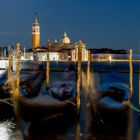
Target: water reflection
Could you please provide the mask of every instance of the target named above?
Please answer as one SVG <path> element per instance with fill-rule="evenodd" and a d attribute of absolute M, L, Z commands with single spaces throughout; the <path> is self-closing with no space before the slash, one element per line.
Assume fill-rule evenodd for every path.
<path fill-rule="evenodd" d="M 80 123 L 81 131 L 81 132 L 86 129 L 87 134 L 86 132 L 84 135 L 86 134 L 90 138 L 105 139 L 113 139 L 111 138 L 120 139 L 126 139 L 128 131 L 130 135 L 128 137 L 132 134 L 132 125 L 128 124 L 128 122 L 133 122 L 131 121 L 135 118 L 132 118 L 132 113 L 133 112 L 129 113 L 129 110 L 122 113 L 119 113 L 119 111 L 116 115 L 120 118 L 115 119 L 117 118 L 111 117 L 114 115 L 110 114 L 106 115 L 107 117 L 107 119 L 102 119 L 102 116 L 103 118 L 105 112 L 102 114 L 99 110 L 97 105 L 97 101 L 98 91 L 100 85 L 105 82 L 118 82 L 127 83 L 129 82 L 127 78 L 124 79 L 123 76 L 112 72 L 108 73 L 103 73 L 99 75 L 98 73 L 91 73 L 90 76 L 90 84 L 89 89 L 87 85 L 85 73 L 82 73 L 82 78 L 83 92 L 81 96 L 81 98 L 84 96 L 83 100 L 82 98 L 81 110 L 82 114 L 81 112 L 80 118 L 81 118 L 86 122 L 84 123 Z M 83 101 L 86 100 L 85 102 Z"/>
<path fill-rule="evenodd" d="M 104 139 L 110 139 L 114 137 L 119 139 L 121 137 L 118 135 L 115 136 L 116 131 L 115 133 L 111 133 L 108 129 L 104 132 L 105 127 L 104 123 L 98 113 L 98 110 L 96 106 L 97 90 L 99 87 L 101 83 L 105 82 L 109 79 L 110 75 L 109 73 L 104 74 L 104 73 L 101 74 L 97 73 L 91 73 L 90 76 L 90 88 L 87 88 L 86 73 L 82 72 L 82 80 L 81 101 L 81 108 L 79 116 L 72 116 L 75 118 L 62 118 L 64 119 L 50 121 L 45 124 L 40 124 L 34 123 L 36 124 L 30 124 L 26 131 L 27 131 L 25 138 L 28 139 L 35 140 L 33 139 L 39 140 L 52 139 L 50 140 L 65 139 L 74 139 L 78 140 L 81 139 L 90 139 L 90 138 L 94 139 L 98 138 L 103 140 Z M 55 80 L 55 81 L 62 77 L 64 78 L 64 73 L 51 73 L 51 83 Z M 117 78 L 114 78 L 114 74 L 111 73 L 112 81 L 113 81 Z M 95 133 L 95 132 L 94 125 L 96 129 L 97 127 L 98 129 L 98 134 Z M 126 134 L 122 134 L 122 138 L 126 137 Z M 121 131 L 124 128 L 120 128 Z M 105 133 L 106 132 L 107 135 L 104 135 Z M 118 75 L 118 79 L 120 80 Z M 65 120 L 69 120 L 68 122 Z M 126 81 L 124 82 L 127 82 L 127 78 Z"/>
<path fill-rule="evenodd" d="M 83 71 L 82 73 L 82 86 L 81 99 L 81 103 L 80 120 L 81 132 L 85 134 L 89 133 L 91 128 L 92 122 L 95 118 L 98 112 L 97 107 L 96 101 L 97 99 L 97 91 L 99 84 L 99 79 L 98 74 L 92 73 L 90 73 L 90 76 L 89 87 L 88 84 L 86 75 Z"/>
<path fill-rule="evenodd" d="M 13 120 L 8 120 L 4 121 L 1 121 L 0 124 L 0 139 L 3 140 L 15 140 L 15 132 L 14 134 L 15 126 L 15 122 L 14 124 Z"/>
<path fill-rule="evenodd" d="M 96 125 L 95 124 L 93 120 L 97 118 L 98 114 L 98 111 L 96 107 L 96 103 L 97 89 L 99 88 L 100 84 L 107 81 L 107 80 L 112 81 L 112 82 L 116 80 L 120 81 L 121 80 L 124 82 L 128 83 L 129 79 L 128 73 L 114 74 L 113 72 L 109 73 L 93 73 L 93 71 L 90 75 L 90 87 L 88 90 L 86 79 L 87 79 L 86 74 L 84 71 L 82 74 L 82 88 L 83 86 L 81 93 L 81 109 L 79 117 L 73 116 L 75 118 L 68 118 L 71 120 L 66 123 L 65 125 L 65 121 L 64 119 L 58 120 L 44 124 L 33 124 L 28 127 L 25 123 L 27 130 L 24 130 L 24 132 L 27 131 L 27 134 L 23 133 L 24 137 L 24 139 L 37 140 L 44 140 L 48 139 L 51 140 L 55 140 L 60 139 L 58 140 L 71 139 L 77 139 L 75 140 L 84 139 L 98 139 L 99 137 L 92 132 L 92 127 Z M 5 140 L 15 140 L 15 126 L 14 121 L 11 121 L 7 120 L 9 121 L 4 121 L 0 123 L 0 139 Z M 51 79 L 50 83 L 52 83 L 58 79 L 67 77 L 66 73 L 61 73 L 51 72 Z M 133 124 L 129 124 L 129 128 L 128 133 L 131 134 L 132 132 L 132 127 L 136 127 L 131 125 Z M 98 119 L 98 120 L 101 125 L 99 126 L 103 127 L 104 125 L 101 119 L 99 117 Z M 110 139 L 113 138 L 112 134 L 109 131 L 110 138 L 109 137 L 107 138 L 106 136 L 106 139 Z M 93 109 L 94 114 L 91 112 L 91 105 Z M 24 79 L 29 75 L 26 73 L 25 77 L 23 76 Z M 104 139 L 102 134 L 99 139 Z M 137 83 L 136 78 L 135 76 L 135 83 Z M 129 118 L 129 116 L 126 116 L 130 119 L 135 119 L 133 118 Z M 117 135 L 116 138 L 117 140 Z"/>

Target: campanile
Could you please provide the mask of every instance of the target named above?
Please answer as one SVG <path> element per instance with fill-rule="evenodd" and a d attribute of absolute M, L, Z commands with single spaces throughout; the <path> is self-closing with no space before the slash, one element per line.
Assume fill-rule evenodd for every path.
<path fill-rule="evenodd" d="M 38 47 L 40 47 L 40 27 L 38 21 L 37 15 L 35 15 L 34 22 L 32 26 L 32 49 L 34 49 Z"/>

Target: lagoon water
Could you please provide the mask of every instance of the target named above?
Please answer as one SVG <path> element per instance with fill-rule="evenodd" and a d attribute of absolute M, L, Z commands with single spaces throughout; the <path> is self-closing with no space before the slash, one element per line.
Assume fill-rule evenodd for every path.
<path fill-rule="evenodd" d="M 100 135 L 96 135 L 92 129 L 92 126 L 96 125 L 95 124 L 91 122 L 94 117 L 90 112 L 89 108 L 88 110 L 86 99 L 85 101 L 86 95 L 85 90 L 83 89 L 81 93 L 81 109 L 79 117 L 75 116 L 72 117 L 74 118 L 70 118 L 69 122 L 65 122 L 62 120 L 58 122 L 54 122 L 47 124 L 40 125 L 38 124 L 32 124 L 20 123 L 20 124 L 12 118 L 9 120 L 4 120 L 7 118 L 3 118 L 0 123 L 0 140 L 10 140 L 19 139 L 36 140 L 74 140 L 72 139 L 79 140 L 84 140 L 88 139 L 95 140 L 130 140 L 138 140 L 139 123 L 138 112 L 134 111 L 130 109 L 129 113 L 126 119 L 128 119 L 128 125 L 127 123 L 126 133 L 121 134 L 117 133 L 108 132 L 106 131 L 107 134 L 103 134 L 101 130 Z M 114 82 L 119 81 L 124 83 L 129 84 L 129 64 L 127 63 L 109 63 L 99 62 L 101 63 L 95 62 L 97 63 L 91 63 L 91 77 L 90 81 L 92 82 L 93 86 L 93 90 L 97 90 L 100 85 L 105 82 Z M 62 70 L 68 69 L 69 63 L 62 63 L 58 62 L 60 63 L 51 63 L 51 67 L 52 71 L 50 74 L 50 83 L 52 83 L 57 80 L 61 78 L 63 79 L 64 73 Z M 135 107 L 138 107 L 138 99 L 139 77 L 139 73 L 138 75 L 139 68 L 139 64 L 134 62 L 133 67 L 134 71 L 133 78 L 133 96 L 132 101 Z M 86 83 L 84 83 L 85 79 L 86 69 L 86 63 L 82 63 L 83 76 L 82 80 L 83 82 L 83 87 L 85 88 L 86 87 Z M 22 71 L 21 74 L 22 79 L 26 78 L 31 75 L 29 74 L 34 72 L 30 71 Z M 100 123 L 104 123 L 99 118 Z M 54 70 L 58 69 L 59 71 L 57 72 Z M 21 131 L 20 136 L 19 135 L 19 131 L 20 133 Z M 17 135 L 17 131 L 18 133 L 18 138 Z M 120 122 L 122 121 L 124 120 L 120 120 Z"/>

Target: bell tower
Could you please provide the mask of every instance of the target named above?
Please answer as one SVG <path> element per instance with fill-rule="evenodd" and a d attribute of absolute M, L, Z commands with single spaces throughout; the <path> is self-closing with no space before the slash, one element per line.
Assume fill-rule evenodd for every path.
<path fill-rule="evenodd" d="M 38 47 L 40 47 L 40 27 L 38 21 L 37 15 L 35 12 L 34 24 L 33 22 L 32 29 L 32 49 L 34 49 Z"/>

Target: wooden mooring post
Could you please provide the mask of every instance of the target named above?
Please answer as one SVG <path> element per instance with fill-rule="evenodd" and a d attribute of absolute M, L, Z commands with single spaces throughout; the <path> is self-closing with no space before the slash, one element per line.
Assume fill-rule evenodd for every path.
<path fill-rule="evenodd" d="M 16 46 L 17 59 L 16 68 L 16 76 L 15 87 L 15 91 L 14 96 L 18 96 L 19 94 L 19 90 L 20 76 L 20 43 L 17 43 Z"/>
<path fill-rule="evenodd" d="M 133 69 L 132 56 L 132 52 L 133 54 L 132 49 L 130 49 L 129 63 L 130 72 L 129 77 L 130 86 L 129 84 L 130 93 L 130 97 L 132 97 L 133 87 Z"/>
<path fill-rule="evenodd" d="M 78 63 L 77 76 L 78 76 L 77 79 L 77 108 L 79 111 L 80 107 L 80 99 L 81 85 L 81 68 L 82 54 L 82 42 L 80 41 L 78 45 Z"/>
<path fill-rule="evenodd" d="M 8 69 L 8 84 L 10 82 L 12 74 L 12 73 L 11 69 L 12 71 L 13 60 L 12 55 L 10 53 L 8 61 L 9 62 Z"/>
<path fill-rule="evenodd" d="M 46 65 L 46 87 L 50 86 L 49 85 L 49 80 L 50 68 L 49 56 L 49 52 L 47 50 L 46 55 L 47 62 Z"/>
<path fill-rule="evenodd" d="M 88 49 L 88 57 L 87 70 L 87 84 L 89 90 L 90 82 L 90 57 L 91 59 L 90 55 L 90 51 Z"/>
<path fill-rule="evenodd" d="M 17 57 L 16 64 L 16 77 L 15 82 L 13 76 L 12 75 L 12 71 L 13 59 L 11 53 L 9 56 L 9 60 L 8 75 L 8 83 L 12 90 L 13 94 L 12 93 L 13 97 L 17 97 L 19 94 L 19 90 L 20 76 L 20 43 L 17 43 L 16 46 L 16 53 Z"/>
<path fill-rule="evenodd" d="M 19 92 L 20 75 L 20 43 L 17 43 L 16 46 L 16 53 L 17 57 L 16 62 L 16 78 L 15 83 L 13 96 L 14 98 L 14 110 L 15 114 L 17 114 L 17 110 L 18 106 L 17 98 L 18 98 L 20 93 Z M 16 139 L 19 139 L 19 133 L 17 133 L 19 131 L 20 127 L 20 121 L 18 117 L 16 118 L 16 134 L 15 132 L 16 136 L 15 134 Z"/>

